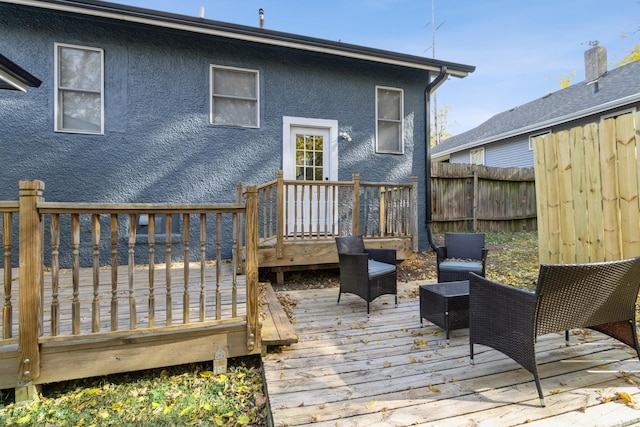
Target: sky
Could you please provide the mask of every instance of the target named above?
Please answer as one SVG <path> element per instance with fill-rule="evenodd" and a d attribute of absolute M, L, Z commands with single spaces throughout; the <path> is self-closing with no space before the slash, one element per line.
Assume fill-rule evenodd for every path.
<path fill-rule="evenodd" d="M 640 0 L 324 0 L 320 1 L 298 0 L 112 0 L 112 2 L 198 17 L 203 6 L 205 18 L 248 26 L 259 26 L 258 9 L 264 9 L 265 28 L 273 30 L 432 58 L 441 60 L 475 66 L 477 70 L 464 79 L 451 78 L 436 91 L 437 106 L 448 110 L 445 131 L 454 136 L 475 127 L 494 115 L 536 99 L 560 89 L 560 79 L 571 77 L 572 85 L 584 80 L 584 53 L 594 40 L 607 49 L 609 69 L 613 68 L 640 40 Z"/>

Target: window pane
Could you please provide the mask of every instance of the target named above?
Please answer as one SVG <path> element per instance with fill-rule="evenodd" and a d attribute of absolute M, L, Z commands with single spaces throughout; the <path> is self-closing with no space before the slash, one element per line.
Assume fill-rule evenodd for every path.
<path fill-rule="evenodd" d="M 256 113 L 257 105 L 255 101 L 249 101 L 233 99 L 214 98 L 213 103 L 213 123 L 218 124 L 236 125 L 253 126 L 257 126 L 257 115 Z"/>
<path fill-rule="evenodd" d="M 80 93 L 68 91 L 63 91 L 60 95 L 62 104 L 61 109 L 63 113 L 62 120 L 62 128 L 69 130 L 83 130 L 100 132 L 101 128 L 101 119 L 102 115 L 101 108 L 101 98 L 100 94 Z"/>
<path fill-rule="evenodd" d="M 214 74 L 214 89 L 213 91 L 215 95 L 222 95 L 249 98 L 257 98 L 256 89 L 256 74 L 232 70 L 215 69 Z"/>
<path fill-rule="evenodd" d="M 400 106 L 401 98 L 401 92 L 382 89 L 379 89 L 378 94 L 378 119 L 401 120 L 401 110 Z"/>
<path fill-rule="evenodd" d="M 400 137 L 400 124 L 392 122 L 378 122 L 378 150 L 388 152 L 401 152 Z"/>
<path fill-rule="evenodd" d="M 89 50 L 78 49 L 65 47 L 60 47 L 60 81 L 59 83 L 62 88 L 70 88 L 89 91 L 101 92 L 101 56 L 100 52 Z"/>

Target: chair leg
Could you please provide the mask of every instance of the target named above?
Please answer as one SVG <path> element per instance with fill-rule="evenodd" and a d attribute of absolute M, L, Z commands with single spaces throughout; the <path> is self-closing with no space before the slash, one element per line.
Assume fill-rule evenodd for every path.
<path fill-rule="evenodd" d="M 565 342 L 566 346 L 569 346 L 569 331 L 567 330 L 565 330 Z"/>
<path fill-rule="evenodd" d="M 339 292 L 337 302 L 338 305 L 340 301 L 341 292 Z"/>
<path fill-rule="evenodd" d="M 471 365 L 475 365 L 474 356 L 474 346 L 472 342 L 470 342 L 470 363 Z"/>
<path fill-rule="evenodd" d="M 536 387 L 537 389 L 540 401 L 542 407 L 545 407 L 546 405 L 540 382 L 537 372 L 534 375 Z"/>

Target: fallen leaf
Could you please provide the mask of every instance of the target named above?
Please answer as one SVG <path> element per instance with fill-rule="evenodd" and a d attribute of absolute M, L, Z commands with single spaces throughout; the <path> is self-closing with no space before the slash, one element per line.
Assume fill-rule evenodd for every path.
<path fill-rule="evenodd" d="M 431 392 L 438 393 L 440 392 L 440 389 L 435 386 L 431 385 L 428 386 L 428 387 Z"/>
<path fill-rule="evenodd" d="M 377 406 L 378 402 L 376 401 L 370 401 L 364 406 L 368 409 L 371 409 Z"/>

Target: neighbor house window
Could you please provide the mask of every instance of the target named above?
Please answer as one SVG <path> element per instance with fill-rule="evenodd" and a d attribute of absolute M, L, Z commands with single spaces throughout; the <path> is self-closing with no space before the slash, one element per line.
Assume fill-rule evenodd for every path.
<path fill-rule="evenodd" d="M 548 131 L 540 133 L 533 135 L 532 134 L 529 138 L 528 144 L 530 152 L 531 151 L 533 151 L 533 140 L 534 138 L 543 136 L 551 134 L 551 131 Z"/>
<path fill-rule="evenodd" d="M 471 164 L 480 165 L 484 165 L 485 163 L 484 152 L 484 148 L 477 148 L 479 149 L 474 149 L 470 151 L 470 162 Z"/>
<path fill-rule="evenodd" d="M 218 125 L 249 127 L 259 127 L 259 71 L 217 66 L 211 66 L 211 124 Z"/>
<path fill-rule="evenodd" d="M 404 149 L 403 144 L 403 91 L 399 89 L 383 87 L 376 87 L 376 118 L 377 122 L 376 129 L 376 151 L 380 153 L 385 153 L 402 154 Z"/>
<path fill-rule="evenodd" d="M 54 71 L 55 81 L 55 131 L 96 134 L 104 134 L 104 54 L 102 49 L 62 44 L 56 43 L 54 57 L 56 66 Z"/>

